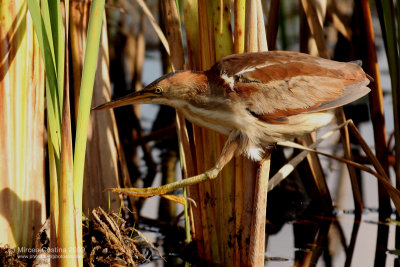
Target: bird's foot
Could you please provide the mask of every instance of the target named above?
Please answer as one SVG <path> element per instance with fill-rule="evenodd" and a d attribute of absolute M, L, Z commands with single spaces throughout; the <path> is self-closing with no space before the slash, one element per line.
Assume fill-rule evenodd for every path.
<path fill-rule="evenodd" d="M 209 180 L 215 179 L 218 175 L 220 173 L 221 169 L 217 167 L 215 167 L 205 172 L 204 174 L 208 179 Z M 186 178 L 189 179 L 191 178 Z"/>

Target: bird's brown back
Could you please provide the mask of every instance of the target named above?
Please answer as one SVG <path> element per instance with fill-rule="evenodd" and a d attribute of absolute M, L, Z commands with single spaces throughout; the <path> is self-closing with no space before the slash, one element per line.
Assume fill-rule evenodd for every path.
<path fill-rule="evenodd" d="M 285 117 L 299 114 L 325 110 L 344 105 L 361 97 L 370 91 L 367 87 L 369 80 L 361 67 L 356 64 L 333 61 L 301 53 L 286 51 L 271 51 L 267 52 L 232 55 L 224 58 L 213 66 L 207 75 L 212 76 L 209 80 L 217 85 L 210 87 L 225 91 L 221 93 L 233 101 L 240 101 L 246 103 L 249 112 L 260 119 L 272 123 L 285 123 Z"/>

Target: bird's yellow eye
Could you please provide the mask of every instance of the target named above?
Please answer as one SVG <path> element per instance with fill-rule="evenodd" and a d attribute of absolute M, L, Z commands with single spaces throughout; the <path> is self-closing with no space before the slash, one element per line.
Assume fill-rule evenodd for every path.
<path fill-rule="evenodd" d="M 161 94 L 163 92 L 163 88 L 159 86 L 158 86 L 154 88 L 154 92 L 157 94 Z"/>

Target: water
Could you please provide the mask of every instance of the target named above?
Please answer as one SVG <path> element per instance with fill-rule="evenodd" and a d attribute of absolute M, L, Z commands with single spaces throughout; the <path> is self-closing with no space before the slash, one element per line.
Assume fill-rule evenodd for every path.
<path fill-rule="evenodd" d="M 373 266 L 375 255 L 375 249 L 377 237 L 378 219 L 378 215 L 376 211 L 367 211 L 362 216 L 361 222 L 355 222 L 360 225 L 356 240 L 353 257 L 352 256 L 351 266 Z M 267 266 L 274 267 L 293 266 L 295 259 L 294 252 L 300 250 L 294 247 L 293 223 L 287 223 L 278 234 L 269 237 L 268 247 L 266 255 L 269 257 L 286 259 L 288 261 L 267 261 Z M 337 227 L 331 225 L 329 236 L 329 248 L 332 258 L 332 266 L 345 266 L 346 256 L 345 248 L 341 242 Z M 347 247 L 351 239 L 351 235 L 354 225 L 354 215 L 349 213 L 339 212 L 337 219 L 343 233 Z M 388 250 L 394 250 L 394 244 L 395 224 L 391 223 L 389 227 L 389 239 Z M 394 266 L 394 262 L 398 257 L 388 251 L 387 253 L 386 266 Z M 318 261 L 317 267 L 327 266 L 321 256 Z"/>

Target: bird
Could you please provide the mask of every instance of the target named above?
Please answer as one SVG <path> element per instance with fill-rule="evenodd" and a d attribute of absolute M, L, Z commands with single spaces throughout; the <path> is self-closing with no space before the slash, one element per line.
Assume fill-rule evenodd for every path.
<path fill-rule="evenodd" d="M 286 141 L 315 131 L 332 122 L 334 115 L 332 111 L 336 108 L 357 100 L 370 92 L 368 85 L 372 78 L 362 70 L 361 61 L 340 62 L 292 51 L 265 51 L 230 55 L 223 58 L 206 71 L 180 70 L 162 76 L 140 90 L 98 106 L 93 110 L 99 110 L 134 104 L 158 104 L 171 106 L 182 113 L 186 119 L 195 124 L 229 136 L 214 167 L 201 174 L 158 187 L 140 188 L 130 188 L 128 194 L 143 197 L 166 194 L 173 190 L 215 178 L 225 165 L 235 156 L 242 154 L 255 161 L 262 160 L 265 149 L 281 141 Z"/>

